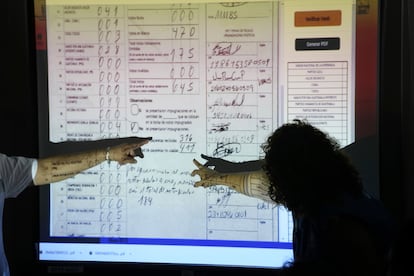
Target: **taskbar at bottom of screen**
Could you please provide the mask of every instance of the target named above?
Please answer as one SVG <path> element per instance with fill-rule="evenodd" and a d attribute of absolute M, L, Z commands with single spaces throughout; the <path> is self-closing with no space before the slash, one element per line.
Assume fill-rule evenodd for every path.
<path fill-rule="evenodd" d="M 277 268 L 282 266 L 288 261 L 293 260 L 293 252 L 291 248 L 268 248 L 246 247 L 208 246 L 138 244 L 79 243 L 66 243 L 40 242 L 38 246 L 39 248 L 39 253 L 38 257 L 40 261 L 66 261 L 99 262 L 121 262 L 134 263 L 190 265 L 213 266 L 247 267 L 254 268 Z"/>

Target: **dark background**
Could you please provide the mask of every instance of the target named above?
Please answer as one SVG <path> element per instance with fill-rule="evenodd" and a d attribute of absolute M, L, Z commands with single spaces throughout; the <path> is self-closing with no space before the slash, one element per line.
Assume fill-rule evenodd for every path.
<path fill-rule="evenodd" d="M 406 0 L 380 0 L 379 53 L 378 111 L 379 171 L 379 197 L 401 223 L 414 217 L 414 133 L 414 1 Z M 10 155 L 21 155 L 31 157 L 38 157 L 38 113 L 35 66 L 35 56 L 32 15 L 32 2 L 28 0 L 6 0 L 7 7 L 4 13 L 8 23 L 3 27 L 2 40 L 4 54 L 1 64 L 1 80 L 2 86 L 0 105 L 0 123 L 1 129 L 0 152 Z M 37 263 L 35 245 L 38 235 L 39 202 L 39 188 L 31 187 L 22 193 L 18 198 L 6 200 L 3 222 L 5 249 L 10 265 L 12 275 L 25 275 L 29 272 L 39 274 L 49 274 L 45 266 L 41 266 Z M 155 267 L 144 268 L 128 265 L 123 268 L 122 274 L 155 274 Z M 82 269 L 79 265 L 54 271 L 54 274 L 81 274 Z M 173 268 L 159 267 L 158 271 L 170 275 L 194 275 L 190 272 L 182 272 Z M 94 270 L 98 274 L 108 272 L 109 268 L 100 263 Z M 198 270 L 197 275 L 216 274 L 216 270 Z M 93 272 L 83 271 L 89 275 Z"/>

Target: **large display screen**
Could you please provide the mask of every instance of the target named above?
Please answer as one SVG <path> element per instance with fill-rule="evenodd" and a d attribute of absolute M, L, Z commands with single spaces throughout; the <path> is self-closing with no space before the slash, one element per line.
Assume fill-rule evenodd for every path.
<path fill-rule="evenodd" d="M 194 188 L 193 159 L 203 162 L 200 155 L 204 154 L 237 162 L 255 160 L 264 157 L 260 147 L 275 128 L 296 118 L 304 118 L 337 139 L 343 147 L 352 145 L 356 140 L 376 134 L 376 30 L 377 8 L 375 2 L 357 3 L 352 0 L 282 0 L 237 2 L 213 1 L 46 0 L 34 0 L 39 101 L 39 149 L 42 156 L 56 154 L 51 143 L 137 136 L 154 138 L 143 149 L 145 157 L 133 165 L 118 166 L 115 162 L 101 164 L 67 180 L 41 188 L 39 261 L 127 263 L 264 268 L 276 268 L 293 259 L 291 215 L 285 208 L 242 195 L 226 187 Z"/>

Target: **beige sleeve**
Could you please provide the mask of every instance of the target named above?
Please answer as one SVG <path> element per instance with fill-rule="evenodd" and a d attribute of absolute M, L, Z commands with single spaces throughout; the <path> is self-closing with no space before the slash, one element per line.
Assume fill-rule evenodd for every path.
<path fill-rule="evenodd" d="M 257 171 L 249 173 L 248 173 L 244 179 L 244 193 L 249 196 L 261 199 L 262 200 L 269 202 L 274 203 L 271 199 L 268 193 L 269 189 L 270 183 L 267 176 L 264 171 L 260 170 L 261 171 Z"/>
<path fill-rule="evenodd" d="M 240 173 L 203 173 L 206 171 L 201 171 L 201 180 L 196 183 L 196 187 L 201 186 L 207 187 L 217 185 L 222 185 L 227 186 L 232 189 L 240 193 L 244 194 L 248 196 L 253 197 L 267 201 L 273 203 L 268 194 L 270 183 L 266 174 L 262 169 L 257 171 L 246 172 Z M 207 172 L 211 172 L 209 169 Z"/>

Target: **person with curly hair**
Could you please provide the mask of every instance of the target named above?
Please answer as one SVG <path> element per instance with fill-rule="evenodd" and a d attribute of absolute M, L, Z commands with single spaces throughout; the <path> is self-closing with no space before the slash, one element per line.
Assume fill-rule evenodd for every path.
<path fill-rule="evenodd" d="M 294 260 L 283 269 L 296 269 L 297 265 L 304 267 L 316 265 L 338 275 L 383 275 L 393 235 L 393 218 L 379 200 L 372 197 L 365 190 L 358 171 L 354 166 L 347 155 L 343 152 L 335 139 L 306 121 L 296 120 L 281 126 L 272 133 L 263 145 L 264 159 L 238 163 L 201 155 L 208 161 L 203 165 L 196 160 L 192 160 L 197 167 L 192 173 L 193 176 L 198 175 L 201 179 L 195 182 L 194 187 L 207 187 L 215 185 L 225 185 L 243 194 L 286 207 L 293 214 L 293 246 Z"/>

